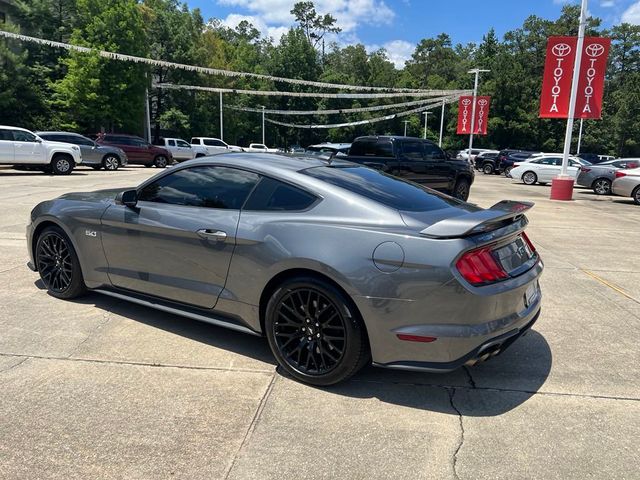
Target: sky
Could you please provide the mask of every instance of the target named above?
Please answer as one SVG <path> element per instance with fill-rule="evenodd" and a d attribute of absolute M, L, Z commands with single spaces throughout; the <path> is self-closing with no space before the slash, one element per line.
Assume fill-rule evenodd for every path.
<path fill-rule="evenodd" d="M 534 14 L 544 18 L 555 19 L 559 16 L 562 6 L 568 3 L 580 3 L 576 0 L 315 0 L 316 10 L 321 14 L 330 13 L 337 19 L 337 23 L 342 29 L 342 33 L 333 38 L 343 45 L 363 43 L 370 52 L 382 47 L 386 49 L 390 59 L 398 68 L 402 68 L 420 40 L 444 32 L 450 35 L 454 43 L 479 42 L 487 31 L 493 26 L 499 36 L 512 29 L 519 27 L 528 16 Z M 230 27 L 235 27 L 241 20 L 248 20 L 261 31 L 264 36 L 270 36 L 277 41 L 293 23 L 293 18 L 289 13 L 296 0 L 184 0 L 192 8 L 200 8 L 205 19 L 217 18 Z M 623 22 L 640 24 L 640 0 L 589 0 L 589 13 L 603 19 L 605 28 Z"/>

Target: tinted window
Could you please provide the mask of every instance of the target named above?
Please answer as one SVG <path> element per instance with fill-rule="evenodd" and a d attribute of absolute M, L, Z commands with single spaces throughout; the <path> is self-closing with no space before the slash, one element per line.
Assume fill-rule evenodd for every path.
<path fill-rule="evenodd" d="M 204 139 L 203 141 L 204 145 L 210 146 L 214 146 L 225 147 L 227 146 L 222 142 L 219 140 L 208 139 Z"/>
<path fill-rule="evenodd" d="M 350 147 L 349 155 L 360 156 L 393 157 L 393 147 L 391 142 L 387 140 L 379 140 L 372 139 L 370 140 L 365 140 L 357 141 Z"/>
<path fill-rule="evenodd" d="M 422 146 L 422 142 L 404 142 L 402 145 L 402 150 L 404 158 L 409 160 L 416 161 L 423 161 Z"/>
<path fill-rule="evenodd" d="M 123 137 L 111 135 L 107 135 L 104 137 L 104 141 L 111 143 L 126 145 L 132 145 L 131 140 L 129 137 Z"/>
<path fill-rule="evenodd" d="M 176 142 L 173 140 L 168 140 L 168 145 L 171 146 L 175 146 Z"/>
<path fill-rule="evenodd" d="M 131 145 L 138 147 L 145 147 L 145 148 L 149 145 L 145 140 L 136 138 L 130 138 L 129 140 Z"/>
<path fill-rule="evenodd" d="M 307 175 L 324 181 L 395 209 L 406 211 L 428 211 L 446 208 L 453 205 L 457 206 L 464 203 L 445 196 L 416 184 L 411 183 L 375 170 L 364 167 L 344 166 L 324 166 L 307 169 L 302 172 Z"/>
<path fill-rule="evenodd" d="M 443 160 L 446 158 L 444 152 L 438 147 L 434 144 L 429 142 L 423 142 L 423 152 L 425 160 Z"/>
<path fill-rule="evenodd" d="M 270 178 L 263 178 L 251 195 L 244 208 L 246 210 L 277 211 L 287 211 L 304 210 L 311 206 L 316 200 L 316 197 L 298 188 Z"/>
<path fill-rule="evenodd" d="M 185 141 L 181 140 L 177 140 L 176 143 L 178 147 L 183 147 L 190 148 L 190 145 Z"/>
<path fill-rule="evenodd" d="M 18 130 L 13 130 L 12 133 L 13 133 L 14 141 L 19 142 L 34 142 L 37 140 L 36 139 L 35 135 L 29 132 Z"/>
<path fill-rule="evenodd" d="M 200 166 L 177 171 L 163 177 L 142 189 L 139 196 L 140 200 L 152 202 L 179 205 L 225 209 L 240 209 L 251 191 L 260 179 L 259 175 L 241 170 L 223 167 Z"/>
<path fill-rule="evenodd" d="M 94 142 L 91 140 L 82 136 L 78 135 L 74 135 L 70 137 L 71 141 L 77 145 L 90 146 L 94 146 Z"/>
<path fill-rule="evenodd" d="M 0 140 L 9 141 L 13 141 L 13 136 L 11 132 L 12 131 L 0 129 Z"/>

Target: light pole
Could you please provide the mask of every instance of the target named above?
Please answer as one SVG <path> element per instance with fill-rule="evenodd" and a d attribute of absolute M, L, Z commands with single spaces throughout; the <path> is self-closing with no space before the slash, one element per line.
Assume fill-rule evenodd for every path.
<path fill-rule="evenodd" d="M 433 112 L 427 111 L 421 113 L 426 116 L 425 117 L 424 130 L 423 138 L 426 139 L 427 135 L 427 127 L 428 115 L 432 113 Z"/>
<path fill-rule="evenodd" d="M 441 115 L 440 126 L 439 145 L 440 149 L 442 146 L 443 133 L 444 121 L 445 105 L 445 101 L 443 98 Z"/>
<path fill-rule="evenodd" d="M 580 120 L 579 131 L 576 156 L 579 156 L 581 151 L 581 146 L 583 131 L 583 120 L 585 120 L 581 118 Z"/>
<path fill-rule="evenodd" d="M 220 113 L 220 140 L 224 141 L 223 134 L 223 94 L 221 91 L 219 95 Z"/>
<path fill-rule="evenodd" d="M 406 120 L 404 122 L 404 135 L 406 138 L 407 134 L 407 124 L 410 122 Z"/>
<path fill-rule="evenodd" d="M 266 146 L 265 139 L 265 106 L 262 106 L 262 144 Z"/>
<path fill-rule="evenodd" d="M 468 160 L 471 161 L 471 152 L 473 144 L 474 131 L 475 127 L 475 122 L 476 100 L 478 87 L 479 77 L 479 73 L 489 72 L 490 70 L 475 68 L 476 69 L 469 70 L 468 73 L 475 74 L 474 89 L 473 91 L 472 106 L 471 129 L 469 141 Z"/>

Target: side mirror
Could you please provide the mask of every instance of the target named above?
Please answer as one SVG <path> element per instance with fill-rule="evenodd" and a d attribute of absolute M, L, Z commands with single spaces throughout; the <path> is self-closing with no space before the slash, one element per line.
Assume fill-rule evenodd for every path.
<path fill-rule="evenodd" d="M 130 208 L 135 208 L 137 204 L 138 199 L 137 190 L 128 190 L 118 193 L 115 200 L 117 204 L 124 205 Z"/>

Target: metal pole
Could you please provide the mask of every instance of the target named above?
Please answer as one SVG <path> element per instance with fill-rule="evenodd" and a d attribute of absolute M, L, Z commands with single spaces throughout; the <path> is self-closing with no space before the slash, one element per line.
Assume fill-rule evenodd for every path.
<path fill-rule="evenodd" d="M 221 91 L 219 96 L 220 118 L 220 140 L 224 141 L 223 124 L 223 94 Z"/>
<path fill-rule="evenodd" d="M 572 133 L 574 122 L 577 93 L 584 41 L 587 17 L 588 0 L 582 0 L 580 21 L 576 54 L 575 59 L 568 115 L 563 154 L 562 168 L 560 177 L 568 177 L 568 163 L 570 152 Z"/>
<path fill-rule="evenodd" d="M 407 124 L 410 122 L 405 120 L 404 123 L 404 135 L 406 138 L 407 134 Z"/>
<path fill-rule="evenodd" d="M 149 96 L 147 82 L 145 82 L 145 130 L 146 140 L 151 144 L 151 127 L 150 123 L 151 121 L 150 117 Z M 145 73 L 145 81 L 148 77 L 146 71 Z"/>
<path fill-rule="evenodd" d="M 479 74 L 483 72 L 489 72 L 489 70 L 484 70 L 476 68 L 467 72 L 475 74 L 475 78 L 474 85 L 472 101 L 472 108 L 471 129 L 469 141 L 468 160 L 471 164 L 471 149 L 472 151 L 475 124 L 476 101 L 478 86 L 479 78 Z"/>
<path fill-rule="evenodd" d="M 443 100 L 442 106 L 441 117 L 440 126 L 439 145 L 440 149 L 442 146 L 443 132 L 444 122 L 445 104 L 445 100 Z"/>
<path fill-rule="evenodd" d="M 265 106 L 262 106 L 262 144 L 266 146 L 265 139 Z"/>
<path fill-rule="evenodd" d="M 422 114 L 425 115 L 424 131 L 423 138 L 426 139 L 427 135 L 427 127 L 428 115 L 433 112 L 426 111 Z"/>
<path fill-rule="evenodd" d="M 585 120 L 581 118 L 580 121 L 579 129 L 579 133 L 577 145 L 577 149 L 576 156 L 579 156 L 581 151 L 581 145 L 583 130 L 583 120 Z"/>

